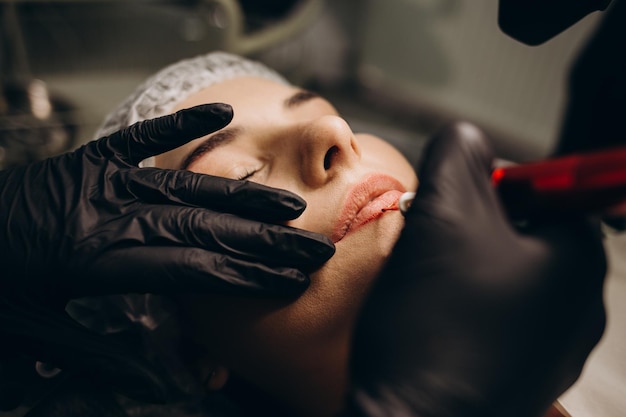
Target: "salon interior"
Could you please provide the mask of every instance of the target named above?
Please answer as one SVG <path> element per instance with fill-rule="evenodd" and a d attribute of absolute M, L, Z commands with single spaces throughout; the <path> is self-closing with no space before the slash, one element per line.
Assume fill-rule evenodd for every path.
<path fill-rule="evenodd" d="M 600 13 L 593 13 L 539 47 L 525 45 L 504 34 L 498 26 L 498 0 L 21 0 L 0 0 L 0 165 L 2 169 L 60 154 L 90 141 L 106 114 L 148 76 L 169 63 L 213 50 L 231 51 L 263 62 L 287 76 L 293 82 L 321 93 L 333 102 L 355 131 L 366 130 L 389 139 L 416 162 L 424 145 L 437 129 L 450 120 L 469 120 L 488 132 L 499 159 L 520 162 L 548 157 L 555 146 L 567 96 L 567 74 L 573 59 L 601 21 Z M 622 355 L 619 363 L 595 353 L 586 369 L 586 388 L 597 396 L 597 409 L 571 413 L 575 417 L 596 417 L 624 415 L 626 384 L 615 371 L 626 366 L 626 313 L 626 240 L 610 249 L 612 277 L 607 284 L 609 326 L 604 340 L 612 360 Z M 571 395 L 571 410 L 577 407 L 575 395 Z"/>
<path fill-rule="evenodd" d="M 517 161 L 540 158 L 550 153 L 558 130 L 569 63 L 597 23 L 600 17 L 593 14 L 542 46 L 531 48 L 503 34 L 497 25 L 497 0 L 340 0 L 132 0 L 1 0 L 1 34 L 0 77 L 4 93 L 0 102 L 0 168 L 62 152 L 90 139 L 106 113 L 149 75 L 171 62 L 217 49 L 235 52 L 264 62 L 299 84 L 320 91 L 332 101 L 356 130 L 370 130 L 418 149 L 441 123 L 455 119 L 470 120 L 488 131 L 500 157 Z M 12 134 L 17 131 L 30 131 L 28 136 Z"/>

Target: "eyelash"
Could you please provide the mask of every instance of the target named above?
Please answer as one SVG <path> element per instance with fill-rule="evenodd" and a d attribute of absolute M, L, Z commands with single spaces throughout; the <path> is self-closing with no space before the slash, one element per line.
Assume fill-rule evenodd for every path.
<path fill-rule="evenodd" d="M 254 170 L 250 171 L 245 171 L 247 172 L 243 175 L 237 178 L 237 180 L 246 180 L 250 178 L 258 172 L 258 170 Z"/>

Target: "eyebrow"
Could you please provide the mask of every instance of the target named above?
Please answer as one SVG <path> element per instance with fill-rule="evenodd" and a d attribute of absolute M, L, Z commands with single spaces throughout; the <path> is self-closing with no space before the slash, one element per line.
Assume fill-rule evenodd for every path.
<path fill-rule="evenodd" d="M 185 170 L 194 162 L 202 156 L 210 152 L 216 148 L 231 142 L 240 134 L 241 130 L 240 128 L 225 128 L 212 135 L 206 139 L 185 157 L 181 165 L 180 169 Z"/>
<path fill-rule="evenodd" d="M 292 109 L 297 107 L 305 103 L 314 99 L 321 98 L 321 96 L 313 91 L 303 89 L 298 91 L 291 96 L 284 100 L 284 107 L 287 109 Z"/>
<path fill-rule="evenodd" d="M 213 134 L 207 138 L 185 157 L 181 165 L 180 169 L 184 170 L 201 157 L 219 147 L 227 144 L 231 142 L 241 133 L 242 129 L 237 127 L 229 128 L 227 127 Z M 309 90 L 301 89 L 290 96 L 283 101 L 283 106 L 285 109 L 292 110 L 310 101 L 322 97 L 318 94 Z"/>

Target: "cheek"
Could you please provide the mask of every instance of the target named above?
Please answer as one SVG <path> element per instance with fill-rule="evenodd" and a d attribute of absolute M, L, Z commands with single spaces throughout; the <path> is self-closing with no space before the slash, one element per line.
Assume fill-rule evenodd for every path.
<path fill-rule="evenodd" d="M 307 193 L 301 196 L 307 201 L 307 207 L 301 216 L 289 222 L 288 225 L 294 227 L 322 234 L 330 238 L 333 235 L 334 221 L 337 217 L 337 202 L 342 202 L 345 196 L 338 187 L 330 187 L 327 189 L 322 189 L 317 192 Z"/>

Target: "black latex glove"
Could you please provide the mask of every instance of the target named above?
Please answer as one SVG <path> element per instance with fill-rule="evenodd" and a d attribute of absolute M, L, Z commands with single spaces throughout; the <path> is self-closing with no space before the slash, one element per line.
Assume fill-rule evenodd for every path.
<path fill-rule="evenodd" d="M 433 140 L 426 150 L 419 174 L 420 188 L 406 218 L 406 226 L 389 262 L 370 294 L 358 323 L 353 344 L 351 368 L 352 389 L 347 415 L 443 417 L 538 417 L 577 378 L 585 360 L 603 332 L 605 321 L 602 292 L 606 268 L 604 250 L 598 228 L 587 219 L 569 218 L 534 220 L 522 231 L 509 224 L 490 182 L 492 153 L 481 132 L 472 125 L 459 123 L 447 128 Z"/>
<path fill-rule="evenodd" d="M 124 364 L 125 352 L 123 348 L 83 329 L 65 315 L 63 309 L 68 299 L 82 296 L 134 292 L 168 293 L 190 291 L 292 296 L 303 291 L 309 282 L 306 272 L 320 265 L 334 253 L 334 247 L 326 237 L 276 224 L 298 217 L 305 208 L 305 202 L 295 194 L 250 183 L 182 171 L 136 167 L 143 158 L 165 152 L 223 127 L 232 120 L 232 109 L 229 105 L 216 104 L 194 107 L 172 115 L 142 122 L 83 146 L 76 151 L 36 163 L 0 172 L 0 341 L 0 359 L 11 361 L 16 351 L 61 367 L 93 367 L 106 370 L 111 359 Z M 0 384 L 16 375 L 0 362 Z M 128 364 L 128 374 L 139 374 Z M 118 371 L 117 380 L 123 380 L 123 371 Z"/>

